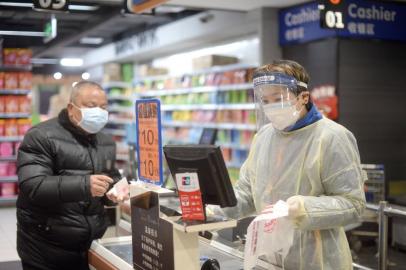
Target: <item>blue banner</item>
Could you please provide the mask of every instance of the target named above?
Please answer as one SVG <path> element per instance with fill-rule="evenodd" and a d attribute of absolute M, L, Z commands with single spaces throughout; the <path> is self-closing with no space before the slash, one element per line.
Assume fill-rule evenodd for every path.
<path fill-rule="evenodd" d="M 279 13 L 279 41 L 280 45 L 286 45 L 306 42 L 310 41 L 334 36 L 377 39 L 382 39 L 406 41 L 406 4 L 387 3 L 359 0 L 350 0 L 345 2 L 344 14 L 345 20 L 345 29 L 336 30 L 324 29 L 320 27 L 320 15 L 317 2 L 314 2 L 282 10 Z"/>

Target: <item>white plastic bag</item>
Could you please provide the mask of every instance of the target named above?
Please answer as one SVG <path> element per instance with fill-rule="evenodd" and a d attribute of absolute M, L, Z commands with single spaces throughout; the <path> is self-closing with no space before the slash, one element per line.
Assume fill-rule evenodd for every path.
<path fill-rule="evenodd" d="M 286 218 L 288 214 L 288 206 L 285 202 L 280 200 L 274 205 L 255 218 L 248 227 L 244 255 L 244 270 L 250 270 L 257 265 L 257 259 L 264 255 L 269 263 L 283 267 L 283 263 L 284 259 L 288 253 L 293 241 L 294 228 L 292 222 Z"/>

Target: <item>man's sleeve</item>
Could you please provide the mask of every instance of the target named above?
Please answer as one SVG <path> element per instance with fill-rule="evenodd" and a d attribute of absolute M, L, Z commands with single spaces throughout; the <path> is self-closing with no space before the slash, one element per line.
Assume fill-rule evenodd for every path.
<path fill-rule="evenodd" d="M 19 149 L 17 164 L 19 184 L 20 193 L 37 205 L 49 205 L 61 203 L 83 201 L 88 201 L 90 198 L 90 175 L 66 176 L 54 175 L 54 152 L 52 148 L 51 142 L 47 136 L 39 129 L 34 127 L 25 135 L 24 140 Z"/>

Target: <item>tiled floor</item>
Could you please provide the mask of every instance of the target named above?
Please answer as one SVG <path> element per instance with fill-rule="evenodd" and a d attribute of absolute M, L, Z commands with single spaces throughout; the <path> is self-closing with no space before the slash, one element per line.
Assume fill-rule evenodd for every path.
<path fill-rule="evenodd" d="M 12 208 L 6 208 L 0 207 L 0 262 L 20 260 L 16 250 L 16 208 L 10 207 Z"/>

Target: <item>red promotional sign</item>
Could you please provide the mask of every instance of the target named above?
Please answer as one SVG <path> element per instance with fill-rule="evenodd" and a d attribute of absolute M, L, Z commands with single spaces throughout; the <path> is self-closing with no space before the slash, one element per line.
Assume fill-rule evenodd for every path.
<path fill-rule="evenodd" d="M 336 94 L 336 91 L 335 86 L 331 85 L 323 85 L 321 86 L 315 87 L 311 92 L 312 101 L 317 107 L 324 116 L 328 118 L 333 120 L 337 120 L 338 118 L 338 98 Z"/>
<path fill-rule="evenodd" d="M 204 211 L 199 183 L 197 173 L 180 173 L 176 175 L 176 181 L 178 189 L 181 208 L 182 210 L 182 218 L 185 220 L 205 220 L 205 216 Z"/>

